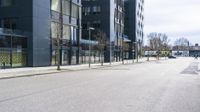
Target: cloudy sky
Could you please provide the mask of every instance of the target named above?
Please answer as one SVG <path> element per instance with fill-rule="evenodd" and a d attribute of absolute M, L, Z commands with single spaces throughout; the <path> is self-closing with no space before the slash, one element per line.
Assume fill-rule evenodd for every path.
<path fill-rule="evenodd" d="M 170 43 L 173 44 L 176 39 L 177 38 L 181 37 L 185 37 L 189 39 L 190 40 L 192 44 L 199 43 L 200 45 L 200 0 L 145 0 L 145 22 L 144 24 L 145 38 L 149 32 L 157 32 L 166 33 L 170 38 Z M 146 41 L 147 43 L 147 38 Z"/>

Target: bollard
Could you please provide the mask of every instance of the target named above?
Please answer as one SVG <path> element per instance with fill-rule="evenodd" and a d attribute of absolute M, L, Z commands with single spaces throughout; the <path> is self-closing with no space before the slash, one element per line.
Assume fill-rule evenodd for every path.
<path fill-rule="evenodd" d="M 3 64 L 3 69 L 6 69 L 5 65 L 6 65 L 4 61 L 3 63 L 2 66 Z"/>

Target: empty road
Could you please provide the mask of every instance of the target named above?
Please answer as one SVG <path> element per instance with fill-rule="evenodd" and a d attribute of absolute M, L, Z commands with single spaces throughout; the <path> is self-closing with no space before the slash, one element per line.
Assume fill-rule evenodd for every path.
<path fill-rule="evenodd" d="M 192 58 L 179 58 L 170 60 L 154 61 L 146 63 L 130 65 L 125 65 L 96 69 L 81 71 L 66 72 L 55 74 L 9 79 L 0 80 L 0 112 L 200 112 L 200 77 L 198 69 L 200 60 L 195 60 Z"/>

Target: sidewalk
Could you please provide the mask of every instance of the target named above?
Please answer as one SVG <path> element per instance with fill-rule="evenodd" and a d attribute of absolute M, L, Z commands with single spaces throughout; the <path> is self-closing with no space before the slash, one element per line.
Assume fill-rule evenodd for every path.
<path fill-rule="evenodd" d="M 56 69 L 58 68 L 56 66 L 40 67 L 31 67 L 19 68 L 7 69 L 3 70 L 5 69 L 0 69 L 0 79 L 6 79 L 20 77 L 32 76 L 39 75 L 50 74 L 62 72 L 71 71 L 76 71 L 92 69 L 96 69 L 104 67 L 108 67 L 113 66 L 122 65 L 122 62 L 112 62 L 110 66 L 110 63 L 104 63 L 104 66 L 101 66 L 101 63 L 95 64 L 91 64 L 91 68 L 89 68 L 88 64 L 76 65 L 65 66 L 61 66 L 61 71 L 57 71 Z M 124 62 L 125 66 L 127 64 L 133 64 L 133 60 L 125 60 Z M 140 63 L 146 62 L 147 60 L 147 58 L 141 58 L 137 61 Z M 157 59 L 153 58 L 150 58 L 150 61 L 154 61 Z M 134 63 L 136 63 L 136 60 L 134 60 Z"/>

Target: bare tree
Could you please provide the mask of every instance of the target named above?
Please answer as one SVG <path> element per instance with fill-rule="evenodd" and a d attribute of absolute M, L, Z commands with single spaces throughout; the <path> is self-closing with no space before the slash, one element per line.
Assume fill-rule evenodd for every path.
<path fill-rule="evenodd" d="M 60 70 L 61 60 L 61 47 L 65 45 L 68 45 L 69 43 L 68 41 L 64 41 L 64 37 L 70 36 L 68 34 L 69 30 L 68 32 L 69 29 L 63 26 L 63 29 L 61 29 L 61 24 L 57 22 L 52 22 L 52 29 L 51 29 L 53 33 L 52 34 L 52 38 L 54 39 L 56 47 L 56 60 L 57 70 Z"/>
<path fill-rule="evenodd" d="M 98 30 L 97 28 L 96 33 L 94 36 L 95 38 L 98 42 L 98 46 L 97 47 L 100 52 L 101 63 L 102 67 L 104 62 L 103 55 L 104 57 L 103 53 L 104 55 L 104 50 L 107 44 L 107 38 L 106 33 L 99 29 Z"/>
<path fill-rule="evenodd" d="M 157 51 L 157 58 L 159 59 L 160 52 L 163 50 L 169 50 L 170 46 L 169 48 L 169 44 L 170 40 L 166 34 L 162 33 L 158 33 L 154 32 L 155 33 L 151 33 L 148 35 L 149 47 L 151 50 Z"/>
<path fill-rule="evenodd" d="M 188 39 L 183 37 L 182 38 L 178 38 L 174 43 L 174 48 L 172 49 L 177 50 L 179 51 L 180 50 L 188 50 L 189 45 L 190 43 Z"/>
<path fill-rule="evenodd" d="M 60 54 L 61 44 L 60 46 L 61 42 L 61 33 L 60 24 L 56 22 L 52 22 L 51 26 L 53 26 L 51 28 L 53 29 L 51 29 L 53 33 L 51 35 L 53 39 L 53 41 L 55 42 L 56 50 L 55 54 L 56 52 L 56 60 L 55 58 L 56 63 L 55 63 L 57 66 L 57 70 L 60 70 Z"/>
<path fill-rule="evenodd" d="M 126 54 L 126 52 L 130 50 L 130 46 L 129 43 L 128 43 L 123 40 L 122 45 L 122 49 L 123 59 L 122 57 L 123 61 L 123 65 L 124 63 L 124 57 Z M 125 54 L 125 55 L 124 56 L 124 54 Z"/>
<path fill-rule="evenodd" d="M 61 45 L 62 47 L 61 43 L 62 45 L 61 41 L 63 37 L 63 35 L 65 35 L 63 32 L 63 5 L 62 0 L 59 0 L 60 4 L 59 15 L 59 21 L 57 22 L 52 23 L 53 28 L 52 26 L 51 28 L 53 29 L 51 29 L 53 33 L 52 32 L 52 37 L 56 38 L 56 58 L 57 70 L 61 70 L 60 65 L 61 67 L 61 57 L 60 59 L 61 55 Z"/>

